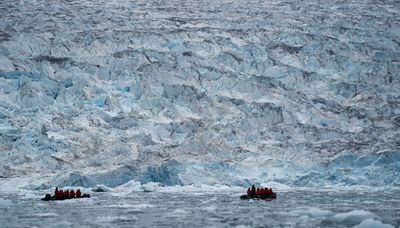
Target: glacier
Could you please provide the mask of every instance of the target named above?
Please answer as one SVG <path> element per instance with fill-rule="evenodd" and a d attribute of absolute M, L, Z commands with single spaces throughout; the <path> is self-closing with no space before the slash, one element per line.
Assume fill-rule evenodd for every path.
<path fill-rule="evenodd" d="M 85 0 L 81 1 L 1 0 L 0 8 L 0 183 L 8 183 L 9 179 L 22 179 L 21 188 L 47 189 L 56 186 L 74 186 L 93 187 L 102 185 L 114 188 L 133 181 L 143 184 L 156 182 L 166 186 L 181 185 L 210 185 L 247 186 L 252 183 L 272 183 L 297 187 L 347 186 L 375 186 L 400 187 L 400 2 L 395 0 L 376 1 L 372 0 L 327 1 L 307 0 L 180 1 L 142 0 Z"/>

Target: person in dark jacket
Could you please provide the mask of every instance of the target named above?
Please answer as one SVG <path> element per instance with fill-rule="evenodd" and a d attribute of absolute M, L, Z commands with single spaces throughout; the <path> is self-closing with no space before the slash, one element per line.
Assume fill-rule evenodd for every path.
<path fill-rule="evenodd" d="M 253 196 L 257 195 L 256 194 L 256 190 L 255 185 L 252 185 L 251 194 Z"/>
<path fill-rule="evenodd" d="M 78 189 L 75 194 L 76 198 L 80 198 L 81 197 L 81 193 L 80 189 Z"/>

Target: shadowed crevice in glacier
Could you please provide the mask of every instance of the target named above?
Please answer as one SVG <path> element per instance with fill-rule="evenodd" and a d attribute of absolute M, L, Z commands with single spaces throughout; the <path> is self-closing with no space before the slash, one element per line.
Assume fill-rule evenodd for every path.
<path fill-rule="evenodd" d="M 143 184 L 153 182 L 157 182 L 164 185 L 170 186 L 183 184 L 178 175 L 182 165 L 173 160 L 165 163 L 159 166 L 143 167 L 132 165 L 128 165 L 109 171 L 99 173 L 85 174 L 76 171 L 64 176 L 57 177 L 48 183 L 36 187 L 36 189 L 43 189 L 52 188 L 52 186 L 66 187 L 67 186 L 81 186 L 87 188 L 99 185 L 104 185 L 110 187 L 116 187 L 124 184 L 130 181 L 134 180 Z"/>
<path fill-rule="evenodd" d="M 328 185 L 343 185 L 348 186 L 359 185 L 374 186 L 379 187 L 386 186 L 390 186 L 394 187 L 399 185 L 399 181 L 396 177 L 400 172 L 400 151 L 390 151 L 377 154 L 367 155 L 355 155 L 353 154 L 340 156 L 330 162 L 326 162 L 319 165 L 302 175 L 293 182 L 294 185 L 303 186 L 320 186 L 322 183 Z"/>
<path fill-rule="evenodd" d="M 183 184 L 179 177 L 179 173 L 183 170 L 182 166 L 183 165 L 176 161 L 172 160 L 171 160 L 158 167 L 148 167 L 138 180 L 139 181 L 143 184 L 151 182 L 157 182 L 166 185 L 170 186 L 175 185 L 181 185 Z"/>

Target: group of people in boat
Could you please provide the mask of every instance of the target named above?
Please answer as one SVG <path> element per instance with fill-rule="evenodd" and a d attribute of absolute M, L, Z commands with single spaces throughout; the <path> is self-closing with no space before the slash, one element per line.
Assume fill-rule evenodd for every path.
<path fill-rule="evenodd" d="M 82 195 L 82 194 L 79 188 L 78 190 L 77 188 L 76 192 L 73 190 L 63 190 L 57 188 L 59 187 L 56 187 L 54 194 L 55 198 L 58 199 L 65 199 L 78 198 L 85 197 L 83 196 L 87 194 Z"/>
<path fill-rule="evenodd" d="M 272 189 L 273 188 L 255 188 L 255 184 L 254 186 L 253 184 L 251 188 L 248 188 L 247 193 L 248 196 L 266 196 L 273 195 L 274 193 Z"/>

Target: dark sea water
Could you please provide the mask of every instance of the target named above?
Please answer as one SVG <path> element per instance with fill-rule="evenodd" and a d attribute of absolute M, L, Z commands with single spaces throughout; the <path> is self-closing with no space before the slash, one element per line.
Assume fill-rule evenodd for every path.
<path fill-rule="evenodd" d="M 108 192 L 92 193 L 92 198 L 47 202 L 40 200 L 41 195 L 37 194 L 37 199 L 34 194 L 28 196 L 18 195 L 0 195 L 0 227 L 322 227 L 349 227 L 357 225 L 366 220 L 379 225 L 390 224 L 397 228 L 400 224 L 399 191 L 373 192 L 351 191 L 295 191 L 279 192 L 277 199 L 268 201 L 262 200 L 239 200 L 240 192 L 188 192 L 134 192 L 128 195 L 120 195 Z"/>

